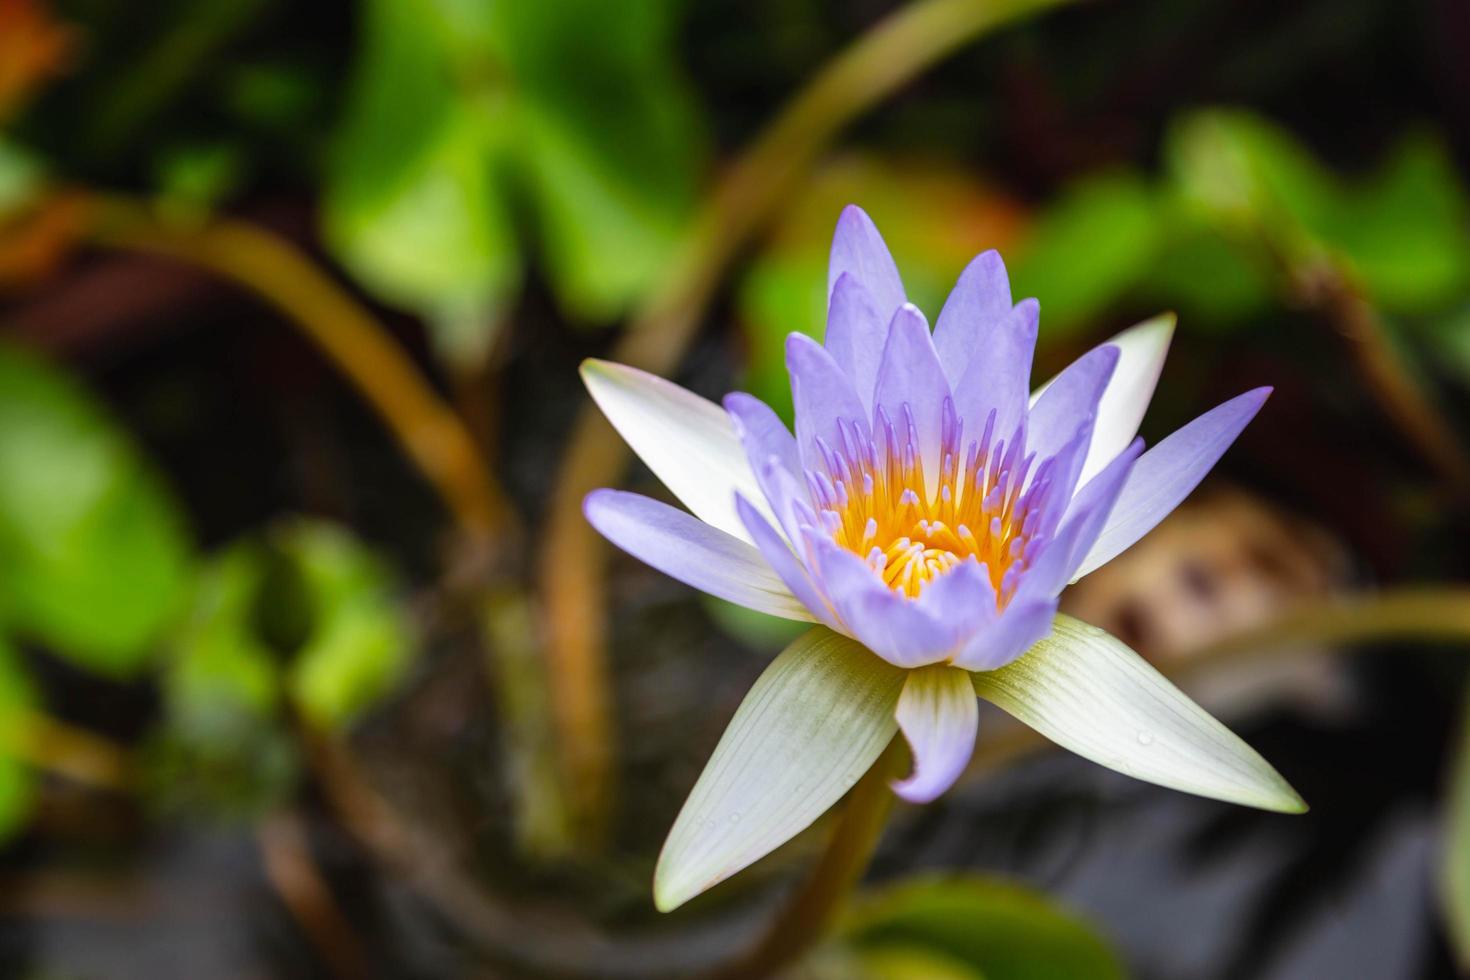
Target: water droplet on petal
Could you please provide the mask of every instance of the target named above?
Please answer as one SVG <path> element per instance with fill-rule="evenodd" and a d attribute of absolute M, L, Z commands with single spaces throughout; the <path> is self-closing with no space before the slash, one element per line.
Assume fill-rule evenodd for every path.
<path fill-rule="evenodd" d="M 1152 744 L 1154 740 L 1154 737 L 1152 733 L 1148 731 L 1139 731 L 1137 734 L 1137 739 L 1140 745 L 1148 746 Z"/>

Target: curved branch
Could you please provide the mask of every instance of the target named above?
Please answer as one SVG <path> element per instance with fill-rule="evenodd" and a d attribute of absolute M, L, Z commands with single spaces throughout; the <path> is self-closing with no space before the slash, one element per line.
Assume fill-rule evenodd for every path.
<path fill-rule="evenodd" d="M 438 396 L 383 326 L 356 300 L 283 237 L 256 225 L 236 219 L 221 219 L 198 225 L 165 222 L 140 204 L 112 197 L 88 197 L 93 219 L 85 232 L 95 242 L 110 247 L 155 253 L 214 272 L 241 285 L 273 305 L 292 321 L 338 368 L 382 418 L 414 463 L 439 493 L 464 531 L 481 544 L 513 528 L 510 508 L 462 421 Z"/>

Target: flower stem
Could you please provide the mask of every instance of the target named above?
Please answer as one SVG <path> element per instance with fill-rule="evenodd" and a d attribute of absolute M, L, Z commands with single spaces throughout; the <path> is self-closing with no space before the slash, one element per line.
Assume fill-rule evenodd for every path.
<path fill-rule="evenodd" d="M 822 939 L 841 905 L 865 873 L 885 827 L 894 797 L 890 785 L 908 755 L 903 739 L 896 735 L 885 751 L 850 792 L 829 843 L 807 882 L 800 888 L 786 907 L 777 914 L 770 930 L 747 956 L 719 975 L 720 980 L 756 980 L 774 975 L 796 960 Z"/>
<path fill-rule="evenodd" d="M 1382 411 L 1462 501 L 1470 496 L 1470 457 L 1448 421 L 1413 376 L 1392 341 L 1380 312 L 1362 289 L 1342 267 L 1340 262 L 1324 259 L 1293 270 L 1306 299 L 1323 313 L 1343 342 L 1358 374 Z"/>

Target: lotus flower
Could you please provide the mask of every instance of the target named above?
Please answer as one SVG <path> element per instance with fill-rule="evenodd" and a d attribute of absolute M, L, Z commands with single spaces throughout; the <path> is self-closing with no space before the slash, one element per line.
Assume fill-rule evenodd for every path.
<path fill-rule="evenodd" d="M 972 754 L 978 723 L 977 692 L 1073 751 L 1131 775 L 1200 794 L 1270 809 L 1300 811 L 1303 802 L 1272 768 L 1116 639 L 1056 612 L 1061 589 L 1121 553 L 1156 525 L 1194 488 L 1265 402 L 1269 388 L 1249 391 L 1207 412 L 1145 452 L 1135 435 L 1155 387 L 1173 329 L 1172 316 L 1141 323 L 1087 353 L 1033 394 L 1029 384 L 1040 309 L 1034 298 L 1013 304 L 1004 265 L 994 250 L 976 257 L 963 272 L 931 331 L 922 312 L 907 302 L 898 271 L 874 224 L 862 210 L 849 206 L 838 221 L 831 254 L 825 344 L 794 332 L 785 346 L 795 409 L 794 435 L 768 406 L 747 394 L 729 394 L 722 408 L 666 381 L 626 366 L 588 360 L 582 374 L 594 399 L 618 431 L 690 513 L 636 494 L 596 490 L 585 501 L 586 517 L 606 538 L 645 562 L 712 595 L 770 614 L 820 624 L 773 661 L 741 706 L 670 833 L 655 879 L 656 903 L 670 909 L 757 859 L 811 823 L 852 785 L 900 729 L 911 748 L 914 771 L 893 788 L 912 803 L 932 800 L 956 781 Z"/>

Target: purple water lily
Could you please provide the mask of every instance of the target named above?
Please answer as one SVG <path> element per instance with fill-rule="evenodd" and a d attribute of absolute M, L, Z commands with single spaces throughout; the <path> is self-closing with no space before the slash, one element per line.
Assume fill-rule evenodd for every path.
<path fill-rule="evenodd" d="M 795 410 L 794 436 L 767 405 L 744 393 L 729 394 L 722 409 L 668 382 L 624 366 L 589 360 L 583 373 L 592 395 L 629 443 L 694 515 L 631 493 L 603 489 L 587 496 L 588 521 L 619 547 L 698 589 L 766 613 L 819 623 L 904 671 L 892 716 L 913 749 L 914 771 L 894 789 L 912 802 L 930 801 L 952 784 L 971 756 L 977 729 L 976 678 L 1010 664 L 1053 631 L 1059 593 L 1068 583 L 1104 564 L 1148 532 L 1192 490 L 1261 407 L 1270 389 L 1249 391 L 1202 415 L 1146 452 L 1135 435 L 1158 378 L 1174 324 L 1167 316 L 1138 325 L 1084 355 L 1033 394 L 1029 384 L 1040 309 L 1034 298 L 1013 303 L 1004 264 L 992 250 L 966 267 L 931 331 L 923 314 L 907 301 L 897 269 L 874 224 L 862 210 L 849 206 L 839 220 L 832 249 L 825 344 L 792 333 L 786 346 Z"/>

